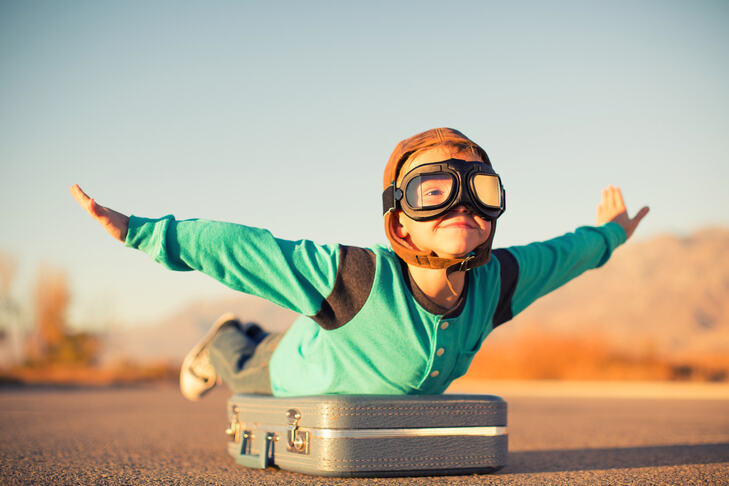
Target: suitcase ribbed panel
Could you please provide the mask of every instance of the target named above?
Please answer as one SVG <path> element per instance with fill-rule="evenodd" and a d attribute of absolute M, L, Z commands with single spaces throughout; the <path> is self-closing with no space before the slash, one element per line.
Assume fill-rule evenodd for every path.
<path fill-rule="evenodd" d="M 435 438 L 421 437 L 402 439 L 387 438 L 383 439 L 329 440 L 316 441 L 312 444 L 310 457 L 300 456 L 288 453 L 276 458 L 276 464 L 285 469 L 304 473 L 326 475 L 354 475 L 365 472 L 370 474 L 387 473 L 394 474 L 398 473 L 420 471 L 433 475 L 436 471 L 457 473 L 464 469 L 489 472 L 503 466 L 506 462 L 507 436 L 497 437 L 439 437 Z"/>
<path fill-rule="evenodd" d="M 292 408 L 298 409 L 302 415 L 299 426 L 315 428 L 346 428 L 350 429 L 406 427 L 452 427 L 459 426 L 506 425 L 506 403 L 499 397 L 491 395 L 455 395 L 411 396 L 365 395 L 350 396 L 340 395 L 312 396 L 289 398 L 278 398 L 256 395 L 236 395 L 230 400 L 240 407 L 240 415 L 249 414 L 259 422 L 272 423 L 281 423 L 281 414 Z"/>

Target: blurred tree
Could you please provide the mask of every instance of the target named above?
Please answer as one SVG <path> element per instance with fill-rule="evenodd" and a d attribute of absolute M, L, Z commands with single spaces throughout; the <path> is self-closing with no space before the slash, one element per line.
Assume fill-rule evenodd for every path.
<path fill-rule="evenodd" d="M 20 307 L 14 299 L 12 295 L 12 288 L 16 273 L 17 267 L 17 258 L 13 255 L 0 251 L 0 366 L 5 366 L 17 364 L 21 358 L 22 351 L 20 323 Z"/>
<path fill-rule="evenodd" d="M 29 363 L 39 366 L 60 364 L 65 365 L 77 365 L 86 366 L 94 364 L 100 345 L 98 338 L 88 333 L 69 333 L 67 327 L 67 311 L 70 301 L 70 294 L 65 272 L 43 265 L 39 272 L 35 287 L 34 297 L 35 317 L 36 324 L 34 333 L 29 343 Z"/>
<path fill-rule="evenodd" d="M 10 290 L 17 268 L 17 260 L 15 257 L 0 251 L 0 298 L 4 300 L 10 296 Z"/>
<path fill-rule="evenodd" d="M 70 299 L 66 276 L 64 272 L 52 268 L 43 263 L 39 272 L 34 291 L 34 301 L 36 324 L 36 334 L 31 351 L 31 355 L 38 358 L 49 357 L 59 348 L 65 335 L 66 319 L 66 313 Z"/>

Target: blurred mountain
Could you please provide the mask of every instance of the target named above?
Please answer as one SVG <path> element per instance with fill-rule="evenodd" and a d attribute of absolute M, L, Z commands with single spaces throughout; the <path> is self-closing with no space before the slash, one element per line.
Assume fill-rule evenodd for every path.
<path fill-rule="evenodd" d="M 700 354 L 729 355 L 729 228 L 708 228 L 686 237 L 661 236 L 642 242 L 632 242 L 617 249 L 604 267 L 590 271 L 533 304 L 509 323 L 498 328 L 485 343 L 497 346 L 499 341 L 537 330 L 561 334 L 599 334 L 613 346 L 627 352 L 650 352 L 672 357 L 695 356 Z"/>
<path fill-rule="evenodd" d="M 188 303 L 182 309 L 160 322 L 141 325 L 107 334 L 104 339 L 104 352 L 101 362 L 113 362 L 123 360 L 138 362 L 180 362 L 189 349 L 205 334 L 215 320 L 224 313 L 231 312 L 238 316 L 242 322 L 257 322 L 268 331 L 285 331 L 296 317 L 295 313 L 257 297 L 243 294 L 239 296 Z"/>
<path fill-rule="evenodd" d="M 562 335 L 588 334 L 601 336 L 613 346 L 625 351 L 638 353 L 646 351 L 676 357 L 702 354 L 729 355 L 729 228 L 711 228 L 699 231 L 687 237 L 661 236 L 643 242 L 634 242 L 617 249 L 610 261 L 600 269 L 592 270 L 535 303 L 511 322 L 500 327 L 485 341 L 484 350 L 534 330 Z M 191 303 L 162 322 L 113 333 L 107 336 L 105 360 L 131 359 L 137 361 L 180 361 L 189 348 L 202 336 L 216 318 L 226 312 L 234 312 L 244 320 L 259 322 L 268 330 L 285 330 L 296 317 L 294 313 L 258 298 L 241 294 L 240 297 Z"/>

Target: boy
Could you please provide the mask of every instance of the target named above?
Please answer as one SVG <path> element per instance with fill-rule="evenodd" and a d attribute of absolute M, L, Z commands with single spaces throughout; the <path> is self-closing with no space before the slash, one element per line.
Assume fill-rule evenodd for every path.
<path fill-rule="evenodd" d="M 116 238 L 147 253 L 172 270 L 201 270 L 233 288 L 265 298 L 302 314 L 285 334 L 269 334 L 254 324 L 242 324 L 232 316 L 222 316 L 184 360 L 179 383 L 184 396 L 194 401 L 214 386 L 219 376 L 235 393 L 265 393 L 283 396 L 326 394 L 440 394 L 453 380 L 464 374 L 486 335 L 537 299 L 585 271 L 605 264 L 612 251 L 629 237 L 649 210 L 645 206 L 634 219 L 628 217 L 619 188 L 609 187 L 603 191 L 596 227 L 586 227 L 546 242 L 496 250 L 491 249 L 497 219 L 505 211 L 505 191 L 484 150 L 456 129 L 440 128 L 424 132 L 398 143 L 385 169 L 382 199 L 386 233 L 392 247 L 361 248 L 279 240 L 264 230 L 232 224 L 198 220 L 176 221 L 170 216 L 155 220 L 127 216 L 96 204 L 75 185 L 71 191 L 78 202 Z"/>

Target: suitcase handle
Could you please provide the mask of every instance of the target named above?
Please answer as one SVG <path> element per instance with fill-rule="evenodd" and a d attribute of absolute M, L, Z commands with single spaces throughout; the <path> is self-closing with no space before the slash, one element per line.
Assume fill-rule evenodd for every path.
<path fill-rule="evenodd" d="M 250 468 L 265 469 L 268 465 L 269 455 L 271 452 L 271 446 L 273 438 L 273 434 L 262 432 L 255 434 L 253 440 L 250 439 L 250 433 L 247 431 L 243 433 L 243 442 L 241 450 L 258 450 L 258 455 L 240 453 L 242 454 L 236 456 L 236 461 L 239 465 Z M 247 447 L 249 440 L 251 447 L 248 449 Z"/>

